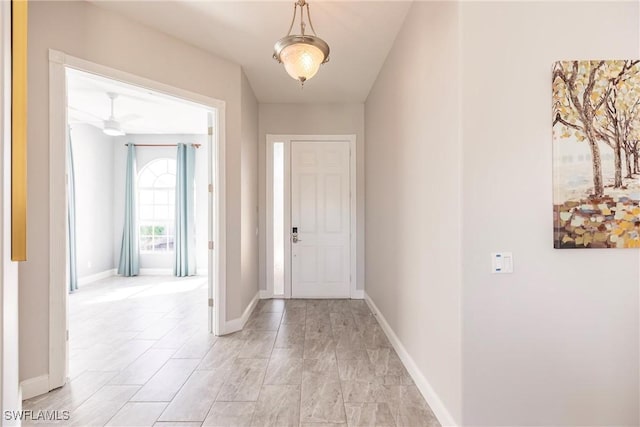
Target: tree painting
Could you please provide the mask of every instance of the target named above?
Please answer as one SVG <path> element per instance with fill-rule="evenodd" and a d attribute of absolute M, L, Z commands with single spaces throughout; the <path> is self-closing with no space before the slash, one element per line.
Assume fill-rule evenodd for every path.
<path fill-rule="evenodd" d="M 588 61 L 560 61 L 555 63 L 553 69 L 553 136 L 554 156 L 553 160 L 554 176 L 554 248 L 638 248 L 640 244 L 640 60 L 594 60 Z"/>

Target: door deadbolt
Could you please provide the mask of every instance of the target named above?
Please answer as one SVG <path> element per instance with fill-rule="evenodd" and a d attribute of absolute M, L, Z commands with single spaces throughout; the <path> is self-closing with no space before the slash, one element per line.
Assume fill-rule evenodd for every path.
<path fill-rule="evenodd" d="M 298 237 L 298 227 L 292 227 L 292 241 L 293 243 L 297 243 L 301 241 Z"/>

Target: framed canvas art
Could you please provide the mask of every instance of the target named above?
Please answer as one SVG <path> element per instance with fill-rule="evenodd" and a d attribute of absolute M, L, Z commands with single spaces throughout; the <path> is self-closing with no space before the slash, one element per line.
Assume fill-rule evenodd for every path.
<path fill-rule="evenodd" d="M 640 60 L 585 60 L 581 61 L 559 61 L 554 64 L 552 90 L 553 106 L 554 248 L 636 248 L 640 246 Z"/>

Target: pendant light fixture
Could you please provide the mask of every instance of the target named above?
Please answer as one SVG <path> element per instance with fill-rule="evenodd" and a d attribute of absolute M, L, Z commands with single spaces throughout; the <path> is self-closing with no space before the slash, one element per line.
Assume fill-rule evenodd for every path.
<path fill-rule="evenodd" d="M 309 4 L 306 0 L 299 0 L 294 3 L 294 9 L 292 21 L 287 35 L 276 42 L 274 50 L 273 58 L 284 65 L 286 71 L 293 78 L 301 82 L 302 85 L 317 73 L 321 65 L 329 61 L 329 54 L 330 50 L 328 44 L 323 40 L 317 36 L 310 17 Z M 298 7 L 300 10 L 300 34 L 296 35 L 290 35 L 295 23 Z M 306 24 L 304 20 L 304 13 L 305 7 L 308 22 L 314 35 L 305 34 L 306 28 Z"/>

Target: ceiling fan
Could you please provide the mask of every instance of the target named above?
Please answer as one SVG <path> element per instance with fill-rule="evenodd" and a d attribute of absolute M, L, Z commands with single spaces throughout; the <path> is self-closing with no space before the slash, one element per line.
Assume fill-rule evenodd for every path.
<path fill-rule="evenodd" d="M 70 105 L 68 107 L 71 112 L 70 117 L 73 122 L 91 124 L 101 128 L 106 135 L 113 136 L 123 136 L 125 133 L 122 128 L 122 124 L 142 117 L 137 114 L 130 114 L 116 118 L 115 113 L 115 101 L 119 95 L 114 92 L 107 92 L 107 96 L 110 100 L 110 114 L 108 118 L 104 119 L 82 109 L 76 108 Z"/>
<path fill-rule="evenodd" d="M 115 100 L 118 95 L 113 92 L 108 92 L 107 95 L 110 99 L 110 103 L 111 111 L 110 115 L 108 119 L 104 120 L 103 125 L 103 132 L 110 136 L 122 136 L 126 134 L 122 129 L 120 122 L 115 119 L 114 112 L 114 108 Z"/>

